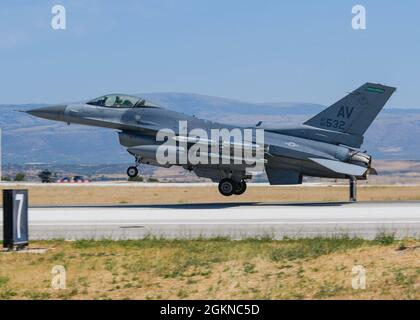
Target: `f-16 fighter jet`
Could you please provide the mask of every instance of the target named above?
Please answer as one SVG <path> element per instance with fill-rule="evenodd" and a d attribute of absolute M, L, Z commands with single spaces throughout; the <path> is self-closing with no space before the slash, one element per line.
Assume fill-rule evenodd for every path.
<path fill-rule="evenodd" d="M 247 181 L 258 166 L 265 171 L 271 185 L 290 185 L 301 184 L 304 176 L 340 179 L 350 179 L 350 200 L 356 201 L 356 182 L 367 178 L 367 174 L 376 174 L 375 169 L 371 167 L 372 157 L 360 149 L 364 138 L 364 134 L 396 89 L 392 87 L 371 83 L 366 83 L 340 100 L 300 125 L 271 125 L 260 122 L 254 126 L 233 126 L 205 120 L 164 108 L 140 97 L 121 94 L 109 94 L 84 103 L 67 104 L 48 106 L 27 111 L 31 115 L 46 119 L 78 124 L 108 128 L 116 130 L 119 136 L 119 141 L 135 159 L 134 165 L 127 168 L 127 174 L 131 177 L 136 177 L 140 163 L 166 167 L 174 165 L 182 166 L 198 175 L 219 183 L 219 190 L 222 195 L 227 196 L 244 194 Z"/>

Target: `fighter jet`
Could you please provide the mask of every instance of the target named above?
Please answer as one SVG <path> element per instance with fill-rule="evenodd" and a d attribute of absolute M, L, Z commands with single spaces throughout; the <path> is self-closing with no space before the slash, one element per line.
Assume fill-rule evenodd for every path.
<path fill-rule="evenodd" d="M 226 143 L 230 151 L 238 147 L 229 141 L 200 138 L 186 134 L 183 125 L 191 129 L 201 129 L 209 134 L 214 129 L 232 129 L 237 128 L 242 132 L 246 129 L 263 130 L 263 144 L 258 144 L 255 132 L 249 140 L 239 142 L 239 147 L 245 149 L 260 150 L 260 158 L 255 161 L 261 163 L 271 185 L 300 185 L 304 176 L 350 180 L 350 201 L 356 201 L 356 181 L 367 179 L 368 174 L 376 174 L 376 170 L 371 167 L 372 157 L 361 149 L 366 131 L 394 92 L 396 88 L 374 83 L 366 83 L 302 124 L 294 125 L 276 125 L 259 122 L 253 126 L 232 126 L 198 118 L 194 116 L 172 111 L 137 96 L 121 94 L 108 94 L 84 103 L 68 104 L 49 106 L 26 111 L 31 115 L 46 119 L 91 126 L 109 128 L 117 131 L 120 143 L 134 158 L 134 164 L 127 169 L 128 176 L 133 177 L 138 176 L 138 167 L 140 163 L 166 167 L 179 165 L 201 177 L 205 177 L 219 183 L 219 190 L 222 195 L 227 196 L 244 194 L 246 187 L 246 181 L 252 178 L 247 160 L 240 163 L 230 162 L 191 163 L 187 158 L 187 162 L 163 163 L 157 159 L 158 149 L 170 139 L 176 143 L 172 150 L 177 154 L 177 158 L 186 153 L 196 144 L 211 146 L 216 144 L 221 149 Z M 159 139 L 159 133 L 172 131 L 165 140 Z M 215 156 L 209 151 L 205 156 L 209 158 L 222 158 L 219 154 Z M 243 161 L 245 156 L 241 153 Z M 178 146 L 183 142 L 183 147 Z"/>

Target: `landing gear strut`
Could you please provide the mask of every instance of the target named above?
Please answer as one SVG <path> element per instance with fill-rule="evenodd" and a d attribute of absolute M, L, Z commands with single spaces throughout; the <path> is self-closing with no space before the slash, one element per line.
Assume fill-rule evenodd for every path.
<path fill-rule="evenodd" d="M 357 200 L 357 180 L 354 176 L 350 176 L 349 179 L 349 201 L 352 202 L 356 202 Z"/>
<path fill-rule="evenodd" d="M 247 186 L 245 180 L 241 180 L 240 182 L 236 182 L 233 180 L 229 178 L 225 178 L 220 181 L 219 184 L 218 188 L 220 193 L 225 196 L 230 196 L 234 194 L 236 195 L 240 195 L 244 193 L 246 189 Z"/>

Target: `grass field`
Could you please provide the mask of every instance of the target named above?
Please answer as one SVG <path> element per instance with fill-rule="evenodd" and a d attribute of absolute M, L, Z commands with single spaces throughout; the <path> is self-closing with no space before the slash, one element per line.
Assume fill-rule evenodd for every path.
<path fill-rule="evenodd" d="M 395 241 L 391 235 L 380 235 L 373 241 L 346 238 L 324 239 L 320 238 L 299 240 L 286 239 L 279 241 L 268 239 L 233 241 L 225 239 L 199 240 L 170 240 L 148 239 L 136 241 L 78 241 L 74 242 L 54 241 L 32 242 L 30 247 L 42 247 L 50 249 L 45 254 L 27 253 L 0 253 L 0 299 L 291 299 L 420 299 L 420 240 Z M 66 289 L 53 289 L 50 284 L 54 276 L 51 271 L 56 264 L 66 268 Z M 356 289 L 352 288 L 352 267 L 362 265 L 366 273 L 366 289 Z"/>
<path fill-rule="evenodd" d="M 52 205 L 77 204 L 171 204 L 225 202 L 309 202 L 322 201 L 348 201 L 348 187 L 344 185 L 328 186 L 282 186 L 278 187 L 272 186 L 249 186 L 245 194 L 239 196 L 225 197 L 219 194 L 216 186 L 198 186 L 194 187 L 188 186 L 182 187 L 161 186 L 149 187 L 139 184 L 115 186 L 97 186 L 93 184 L 88 186 L 58 186 L 50 185 L 46 186 L 22 185 L 21 187 L 29 190 L 30 205 L 39 205 L 43 204 Z M 380 186 L 360 185 L 358 189 L 358 200 L 363 201 L 405 201 L 420 200 L 420 185 L 404 185 Z M 8 188 L 3 185 L 0 189 Z M 13 186 L 14 189 L 20 186 Z"/>
<path fill-rule="evenodd" d="M 373 241 L 341 237 L 329 239 L 285 239 L 278 242 L 268 238 L 233 241 L 227 239 L 193 240 L 175 240 L 147 239 L 135 241 L 31 241 L 31 248 L 48 248 L 47 253 L 0 253 L 0 299 L 420 299 L 420 239 L 397 241 L 390 235 L 380 235 Z M 226 198 L 218 194 L 217 186 L 181 187 L 160 186 L 149 187 L 138 184 L 119 186 L 91 186 L 25 186 L 29 191 L 31 205 L 94 204 L 143 204 L 223 202 L 277 202 L 346 201 L 348 196 L 347 186 L 310 186 L 288 187 L 251 186 L 245 195 Z M 420 186 L 372 186 L 360 185 L 358 198 L 363 201 L 387 201 L 420 200 Z M 55 290 L 50 286 L 54 275 L 50 272 L 55 265 L 65 266 L 67 276 L 66 289 Z M 352 289 L 352 268 L 359 265 L 366 269 L 366 289 Z"/>

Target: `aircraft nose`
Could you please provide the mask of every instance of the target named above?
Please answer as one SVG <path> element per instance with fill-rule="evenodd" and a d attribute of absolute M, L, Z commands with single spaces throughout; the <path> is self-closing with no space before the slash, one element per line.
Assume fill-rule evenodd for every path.
<path fill-rule="evenodd" d="M 33 109 L 26 111 L 27 113 L 32 115 L 38 117 L 50 120 L 65 121 L 63 120 L 64 118 L 65 112 L 67 105 L 52 105 L 54 106 L 50 106 Z"/>

